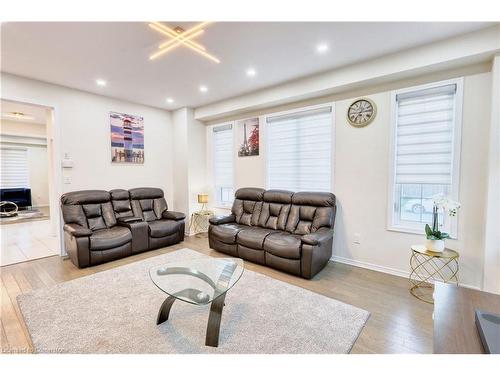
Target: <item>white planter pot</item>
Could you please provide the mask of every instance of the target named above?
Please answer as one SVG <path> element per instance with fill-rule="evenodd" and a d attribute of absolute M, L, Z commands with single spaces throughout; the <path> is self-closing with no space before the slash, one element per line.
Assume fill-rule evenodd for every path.
<path fill-rule="evenodd" d="M 426 239 L 426 243 L 425 243 L 427 250 L 434 252 L 443 252 L 445 247 L 444 240 L 432 240 Z"/>

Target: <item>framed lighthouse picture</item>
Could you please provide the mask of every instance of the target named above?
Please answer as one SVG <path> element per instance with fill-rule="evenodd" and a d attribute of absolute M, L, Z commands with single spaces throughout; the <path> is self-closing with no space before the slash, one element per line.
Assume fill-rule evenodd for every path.
<path fill-rule="evenodd" d="M 111 159 L 112 163 L 123 163 L 144 164 L 144 124 L 143 117 L 120 113 L 114 112 L 110 112 L 111 146 Z"/>
<path fill-rule="evenodd" d="M 237 121 L 238 139 L 239 148 L 238 151 L 238 157 L 255 156 L 259 156 L 259 117 L 243 120 Z"/>

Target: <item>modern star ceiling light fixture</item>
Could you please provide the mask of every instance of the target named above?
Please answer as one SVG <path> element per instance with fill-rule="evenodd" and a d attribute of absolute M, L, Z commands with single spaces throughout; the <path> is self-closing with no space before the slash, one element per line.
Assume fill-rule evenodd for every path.
<path fill-rule="evenodd" d="M 169 37 L 170 39 L 161 43 L 158 47 L 158 51 L 152 54 L 148 59 L 153 60 L 178 47 L 183 46 L 194 51 L 216 63 L 220 63 L 219 59 L 206 51 L 206 48 L 192 39 L 204 33 L 204 28 L 211 22 L 203 22 L 187 30 L 180 27 L 177 27 L 173 29 L 158 22 L 151 22 L 148 26 L 165 36 Z"/>

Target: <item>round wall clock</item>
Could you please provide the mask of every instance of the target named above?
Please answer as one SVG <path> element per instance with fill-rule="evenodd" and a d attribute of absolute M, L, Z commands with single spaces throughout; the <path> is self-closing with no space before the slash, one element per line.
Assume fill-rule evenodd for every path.
<path fill-rule="evenodd" d="M 367 125 L 372 122 L 376 115 L 376 107 L 375 103 L 371 100 L 366 98 L 362 98 L 354 101 L 349 107 L 347 113 L 347 119 L 350 124 L 355 127 L 362 127 Z"/>

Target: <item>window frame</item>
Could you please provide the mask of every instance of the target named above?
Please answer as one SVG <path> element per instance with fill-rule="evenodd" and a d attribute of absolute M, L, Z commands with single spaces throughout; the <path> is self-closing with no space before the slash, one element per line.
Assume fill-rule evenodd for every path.
<path fill-rule="evenodd" d="M 411 224 L 407 222 L 405 223 L 396 224 L 396 215 L 395 207 L 397 195 L 395 180 L 397 145 L 396 141 L 397 133 L 398 105 L 396 99 L 397 95 L 409 92 L 443 86 L 452 84 L 456 85 L 454 116 L 455 121 L 453 132 L 452 167 L 452 180 L 450 198 L 459 201 L 460 179 L 460 168 L 461 156 L 463 112 L 463 87 L 464 77 L 457 78 L 408 87 L 401 89 L 391 91 L 391 112 L 390 135 L 389 160 L 389 174 L 387 209 L 387 230 L 392 231 L 422 235 L 425 234 L 424 225 L 420 223 Z M 458 216 L 453 217 L 446 217 L 443 230 L 449 232 L 451 239 L 458 239 Z"/>
<path fill-rule="evenodd" d="M 271 146 L 268 135 L 269 133 L 267 128 L 268 124 L 267 120 L 269 117 L 273 117 L 285 115 L 289 115 L 295 113 L 309 111 L 326 107 L 331 107 L 332 129 L 331 127 L 330 154 L 330 165 L 331 169 L 330 180 L 330 192 L 333 192 L 334 188 L 335 164 L 335 144 L 336 136 L 335 132 L 336 128 L 335 102 L 325 102 L 325 103 L 295 108 L 288 110 L 270 113 L 268 113 L 262 116 L 262 122 L 265 127 L 265 134 L 266 138 L 265 143 L 265 159 L 266 189 L 270 189 L 269 184 L 269 149 Z"/>
<path fill-rule="evenodd" d="M 211 185 L 213 200 L 213 208 L 218 209 L 231 209 L 234 198 L 226 203 L 219 201 L 217 192 L 216 187 L 215 164 L 215 153 L 214 132 L 214 128 L 231 125 L 232 145 L 232 150 L 231 154 L 232 158 L 232 182 L 233 196 L 235 189 L 235 165 L 236 161 L 235 152 L 235 123 L 231 121 L 232 122 L 226 122 L 215 124 L 209 127 L 209 132 L 211 148 L 211 155 L 210 159 L 211 169 L 211 178 L 212 182 Z"/>

